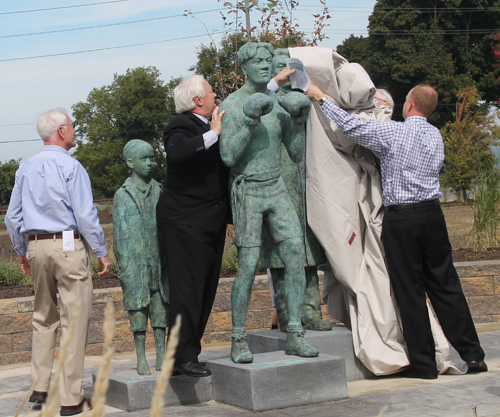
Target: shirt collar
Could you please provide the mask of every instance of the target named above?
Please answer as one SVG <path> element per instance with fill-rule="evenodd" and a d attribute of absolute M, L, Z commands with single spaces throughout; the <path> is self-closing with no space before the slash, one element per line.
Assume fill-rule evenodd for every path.
<path fill-rule="evenodd" d="M 196 116 L 201 120 L 207 124 L 209 123 L 207 122 L 209 122 L 207 118 L 199 114 L 195 113 L 192 113 Z"/>
<path fill-rule="evenodd" d="M 43 151 L 50 151 L 61 152 L 69 155 L 69 153 L 67 150 L 60 146 L 56 145 L 45 145 L 43 149 Z"/>
<path fill-rule="evenodd" d="M 139 184 L 134 181 L 132 177 L 128 177 L 123 185 L 123 187 L 127 188 L 134 188 L 142 193 L 145 193 L 151 189 L 153 182 L 152 178 L 148 185 Z"/>
<path fill-rule="evenodd" d="M 427 122 L 427 118 L 422 116 L 410 116 L 404 121 L 407 122 L 412 123 Z"/>

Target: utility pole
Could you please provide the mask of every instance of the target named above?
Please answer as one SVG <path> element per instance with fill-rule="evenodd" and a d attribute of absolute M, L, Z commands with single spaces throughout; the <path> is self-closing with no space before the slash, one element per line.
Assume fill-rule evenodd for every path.
<path fill-rule="evenodd" d="M 251 32 L 250 21 L 250 17 L 249 0 L 245 0 L 245 9 L 244 9 L 246 16 L 246 26 L 247 38 L 247 42 L 251 42 Z"/>

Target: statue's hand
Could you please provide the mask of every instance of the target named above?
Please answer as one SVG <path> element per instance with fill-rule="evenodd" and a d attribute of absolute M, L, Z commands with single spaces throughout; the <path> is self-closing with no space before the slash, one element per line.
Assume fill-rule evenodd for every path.
<path fill-rule="evenodd" d="M 262 93 L 256 93 L 247 98 L 243 106 L 244 118 L 244 123 L 250 126 L 256 126 L 260 121 L 261 116 L 263 116 L 271 112 L 273 108 L 274 104 L 272 99 L 266 95 Z"/>
<path fill-rule="evenodd" d="M 291 117 L 293 122 L 299 124 L 305 123 L 308 117 L 311 105 L 310 101 L 304 94 L 296 92 L 290 92 L 283 97 L 279 99 L 279 104 L 289 113 Z"/>

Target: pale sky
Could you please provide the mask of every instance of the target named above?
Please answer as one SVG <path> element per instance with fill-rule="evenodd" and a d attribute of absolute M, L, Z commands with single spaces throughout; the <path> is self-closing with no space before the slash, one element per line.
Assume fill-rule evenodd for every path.
<path fill-rule="evenodd" d="M 85 100 L 92 89 L 111 84 L 115 73 L 124 74 L 128 68 L 155 66 L 161 73 L 161 78 L 166 81 L 173 77 L 192 75 L 187 69 L 196 63 L 196 53 L 198 45 L 211 42 L 206 30 L 217 40 L 221 38 L 224 27 L 221 13 L 224 1 L 210 0 L 24 0 L 13 1 L 1 0 L 0 8 L 0 162 L 21 158 L 25 160 L 42 150 L 43 144 L 35 129 L 36 120 L 46 110 L 58 107 L 66 108 L 71 116 L 71 105 Z M 372 11 L 376 0 L 326 0 L 331 14 L 330 26 L 325 32 L 329 38 L 321 43 L 322 47 L 336 48 L 350 34 L 367 36 L 368 17 Z M 322 11 L 320 0 L 301 0 L 295 14 L 302 30 L 309 34 L 314 26 L 311 14 Z M 252 25 L 256 24 L 259 17 L 258 12 L 251 12 Z M 188 9 L 199 19 L 182 16 Z M 234 19 L 234 13 L 228 19 Z M 240 20 L 244 15 L 240 12 Z"/>

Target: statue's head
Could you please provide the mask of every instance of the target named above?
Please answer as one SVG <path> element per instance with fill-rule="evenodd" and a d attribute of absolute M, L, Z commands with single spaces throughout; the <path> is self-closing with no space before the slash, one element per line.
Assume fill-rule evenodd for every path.
<path fill-rule="evenodd" d="M 132 139 L 124 146 L 123 155 L 128 167 L 132 170 L 132 174 L 137 176 L 144 180 L 150 180 L 154 161 L 154 148 L 148 143 L 139 139 Z"/>
<path fill-rule="evenodd" d="M 267 43 L 257 43 L 249 42 L 241 47 L 238 52 L 238 61 L 240 64 L 243 72 L 251 83 L 260 84 L 267 84 L 272 77 L 272 69 L 273 47 Z"/>
<path fill-rule="evenodd" d="M 275 76 L 284 69 L 286 69 L 286 59 L 289 58 L 289 52 L 288 48 L 278 48 L 274 50 L 274 54 L 272 62 L 272 73 L 273 77 Z M 289 92 L 291 89 L 291 85 L 289 82 L 279 87 L 286 92 Z"/>

